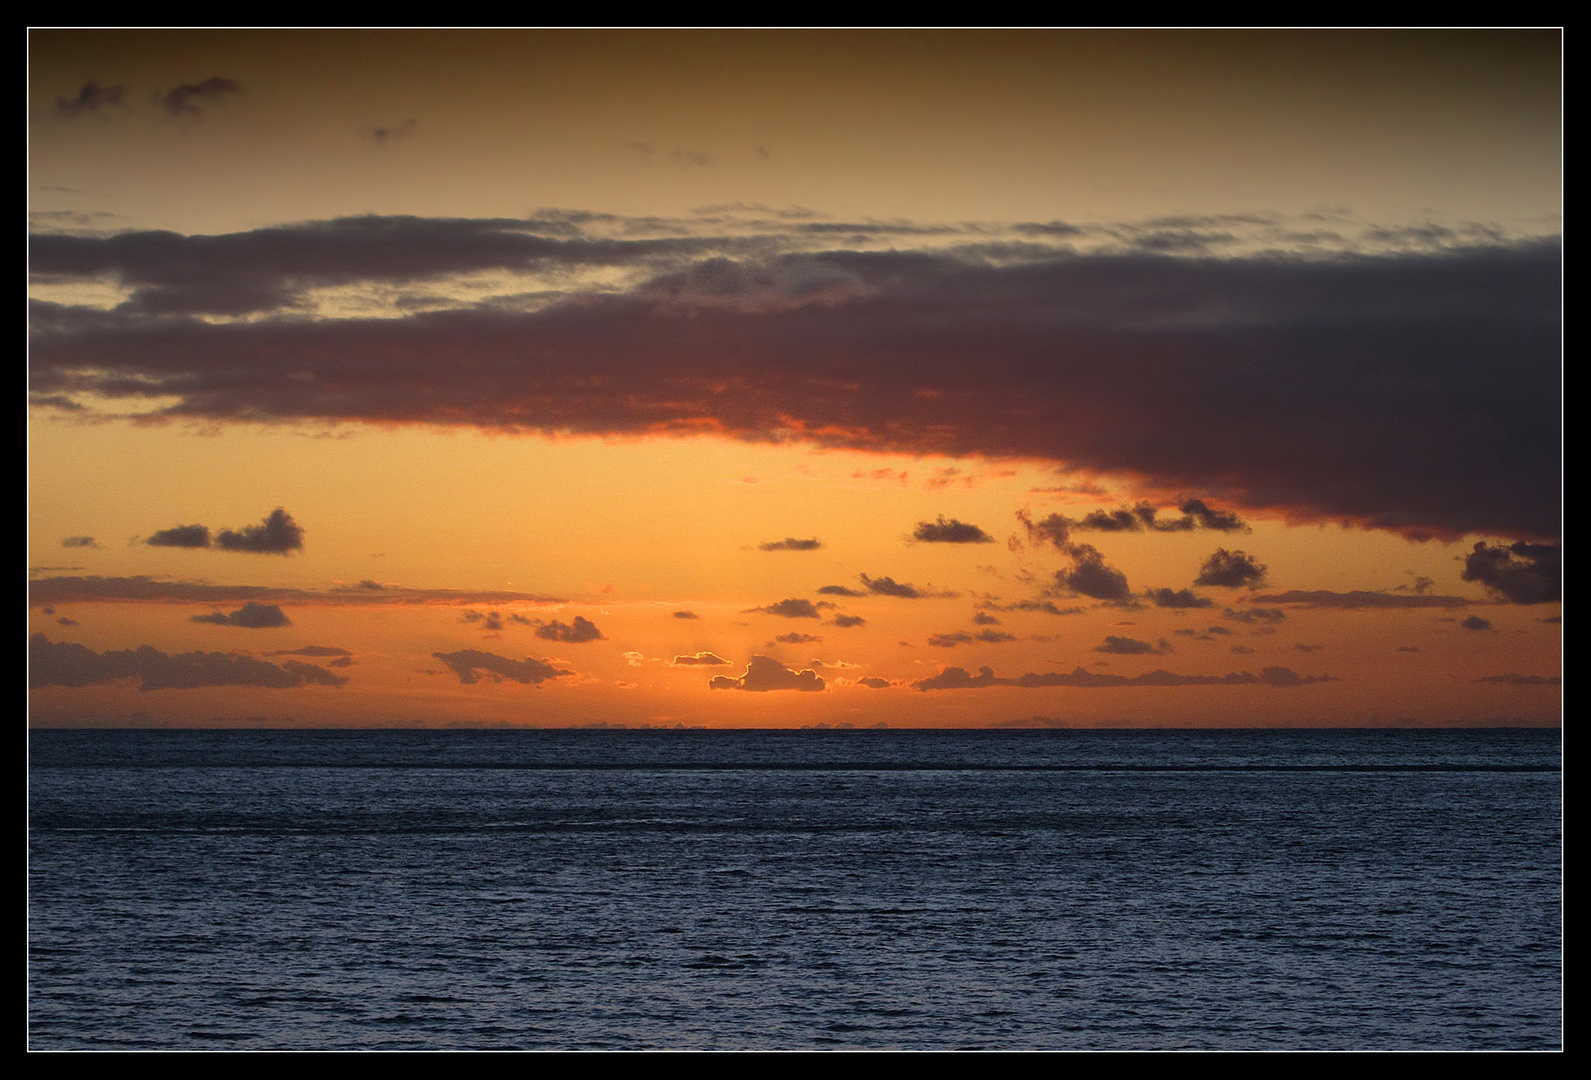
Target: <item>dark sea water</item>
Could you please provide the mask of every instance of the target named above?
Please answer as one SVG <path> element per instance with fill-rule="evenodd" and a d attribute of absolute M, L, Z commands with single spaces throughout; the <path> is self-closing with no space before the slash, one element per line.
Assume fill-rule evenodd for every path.
<path fill-rule="evenodd" d="M 1481 731 L 194 732 L 38 731 L 31 733 L 29 1046 L 34 1049 L 1555 1049 L 1561 1047 L 1560 738 L 1557 731 Z"/>

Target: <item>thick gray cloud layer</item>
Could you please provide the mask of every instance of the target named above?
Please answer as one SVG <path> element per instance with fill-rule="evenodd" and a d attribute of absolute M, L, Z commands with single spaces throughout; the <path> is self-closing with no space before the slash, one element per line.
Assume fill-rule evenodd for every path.
<path fill-rule="evenodd" d="M 244 655 L 216 652 L 169 655 L 148 645 L 128 650 L 108 650 L 101 654 L 76 643 L 50 642 L 43 634 L 35 634 L 30 640 L 30 685 L 74 687 L 110 682 L 125 678 L 139 678 L 141 691 L 223 686 L 294 688 L 309 685 L 339 686 L 349 681 L 318 666 L 290 660 L 277 664 Z"/>
<path fill-rule="evenodd" d="M 162 414 L 222 421 L 374 420 L 581 433 L 717 431 L 746 440 L 794 439 L 877 450 L 1022 456 L 1141 475 L 1160 486 L 1211 493 L 1226 503 L 1332 517 L 1423 535 L 1557 536 L 1559 524 L 1560 245 L 1553 239 L 1431 248 L 1400 254 L 1169 256 L 1136 251 L 1069 253 L 1036 233 L 1028 242 L 938 249 L 790 251 L 796 237 L 694 236 L 618 240 L 586 232 L 578 215 L 522 221 L 374 218 L 302 224 L 208 238 L 159 233 L 36 237 L 33 269 L 53 282 L 111 278 L 128 290 L 127 303 L 111 311 L 37 303 L 32 385 L 42 399 L 67 400 L 82 392 L 178 399 Z M 311 289 L 424 281 L 497 269 L 557 275 L 581 267 L 623 267 L 635 285 L 567 294 L 534 311 L 471 302 L 397 318 L 299 318 Z M 1225 528 L 1223 519 L 1188 513 L 1196 527 Z"/>

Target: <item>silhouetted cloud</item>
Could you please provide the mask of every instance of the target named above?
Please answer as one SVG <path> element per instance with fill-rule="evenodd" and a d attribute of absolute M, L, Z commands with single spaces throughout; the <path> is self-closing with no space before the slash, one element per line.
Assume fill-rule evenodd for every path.
<path fill-rule="evenodd" d="M 792 632 L 776 636 L 768 645 L 779 643 L 793 645 L 797 644 L 818 643 L 824 640 L 819 636 L 796 632 Z"/>
<path fill-rule="evenodd" d="M 758 549 L 764 551 L 804 551 L 821 549 L 822 545 L 818 539 L 814 538 L 809 539 L 785 538 L 785 540 L 765 542 L 758 545 Z"/>
<path fill-rule="evenodd" d="M 1203 564 L 1199 575 L 1195 580 L 1194 585 L 1234 588 L 1243 587 L 1254 588 L 1264 583 L 1267 569 L 1252 557 L 1241 551 L 1228 551 L 1224 548 L 1216 550 Z"/>
<path fill-rule="evenodd" d="M 32 387 L 42 399 L 96 401 L 96 392 L 158 401 L 155 415 L 216 421 L 362 420 L 598 434 L 716 433 L 749 440 L 794 439 L 864 450 L 1053 460 L 1096 473 L 1131 473 L 1162 489 L 1186 490 L 1231 506 L 1451 538 L 1470 532 L 1530 540 L 1559 534 L 1561 244 L 1552 237 L 1505 241 L 1430 236 L 1397 253 L 1162 255 L 1142 250 L 1221 250 L 1219 230 L 1143 226 L 1131 239 L 1140 252 L 1045 250 L 1046 233 L 1002 255 L 925 240 L 919 249 L 839 250 L 832 231 L 806 240 L 787 223 L 761 236 L 684 230 L 629 239 L 611 215 L 589 230 L 576 212 L 519 219 L 358 218 L 298 224 L 219 236 L 41 234 L 30 251 L 35 270 L 58 281 L 117 280 L 130 297 L 113 311 L 43 301 L 33 304 Z M 530 311 L 460 297 L 399 317 L 313 317 L 309 294 L 320 288 L 431 281 L 504 269 L 535 276 L 534 288 L 563 290 Z M 568 284 L 568 270 L 601 265 L 636 269 L 630 286 Z M 195 87 L 172 101 L 181 110 L 206 99 Z M 518 377 L 534 355 L 539 375 L 531 387 Z"/>
<path fill-rule="evenodd" d="M 698 619 L 699 617 L 693 612 L 686 610 L 680 610 L 672 613 L 670 617 L 677 619 Z"/>
<path fill-rule="evenodd" d="M 1349 592 L 1289 590 L 1285 593 L 1253 597 L 1255 603 L 1286 604 L 1310 608 L 1366 609 L 1373 608 L 1397 609 L 1402 608 L 1450 608 L 1467 606 L 1475 602 L 1466 598 L 1424 594 L 1405 594 L 1377 591 L 1355 590 Z M 1225 617 L 1245 621 L 1254 621 L 1264 609 L 1249 609 L 1241 614 L 1229 610 Z"/>
<path fill-rule="evenodd" d="M 1177 518 L 1161 518 L 1158 509 L 1148 502 L 1141 502 L 1132 507 L 1092 511 L 1079 520 L 1053 513 L 1037 522 L 1025 511 L 1018 512 L 1018 519 L 1024 526 L 1031 542 L 1048 542 L 1063 550 L 1068 549 L 1070 533 L 1074 531 L 1121 532 L 1184 532 L 1201 529 L 1229 532 L 1247 532 L 1251 529 L 1237 514 L 1212 508 L 1200 499 L 1188 499 L 1178 506 L 1182 516 Z"/>
<path fill-rule="evenodd" d="M 318 646 L 305 646 L 297 649 L 287 650 L 275 650 L 265 655 L 271 656 L 294 655 L 316 657 L 349 657 L 353 655 L 349 650 L 336 647 Z"/>
<path fill-rule="evenodd" d="M 1466 629 L 1474 631 L 1488 631 L 1493 629 L 1493 625 L 1490 621 L 1478 616 L 1469 616 L 1459 622 L 1459 626 Z"/>
<path fill-rule="evenodd" d="M 1067 550 L 1075 561 L 1072 569 L 1056 572 L 1057 585 L 1079 594 L 1100 600 L 1119 602 L 1130 600 L 1132 596 L 1125 574 L 1105 563 L 1100 552 L 1088 544 L 1069 545 Z"/>
<path fill-rule="evenodd" d="M 418 119 L 410 118 L 398 124 L 372 127 L 367 133 L 369 138 L 378 145 L 383 145 L 389 142 L 408 138 L 413 135 L 418 126 Z"/>
<path fill-rule="evenodd" d="M 888 688 L 892 685 L 888 680 L 876 677 L 864 677 L 857 680 L 857 685 L 875 689 L 881 689 Z"/>
<path fill-rule="evenodd" d="M 604 636 L 593 623 L 581 616 L 575 616 L 570 625 L 554 620 L 538 627 L 534 635 L 544 639 L 566 643 L 586 643 L 598 640 L 605 640 Z"/>
<path fill-rule="evenodd" d="M 303 549 L 304 530 L 279 506 L 269 514 L 261 523 L 236 530 L 223 530 L 215 536 L 215 545 L 223 550 L 287 555 L 291 551 Z"/>
<path fill-rule="evenodd" d="M 982 667 L 978 676 L 971 675 L 963 668 L 949 667 L 936 676 L 917 681 L 912 684 L 918 690 L 976 689 L 997 686 L 1016 686 L 1026 688 L 1038 688 L 1064 686 L 1082 688 L 1133 687 L 1214 686 L 1262 685 L 1276 687 L 1292 687 L 1317 683 L 1338 681 L 1331 675 L 1301 676 L 1286 667 L 1266 667 L 1258 677 L 1249 672 L 1231 673 L 1221 676 L 1181 675 L 1159 670 L 1133 677 L 1090 672 L 1079 666 L 1070 673 L 1029 673 L 1017 678 L 996 677 L 990 667 Z"/>
<path fill-rule="evenodd" d="M 1279 609 L 1255 608 L 1237 609 L 1225 608 L 1221 618 L 1233 621 L 1267 624 L 1285 620 L 1285 611 Z M 1260 597 L 1256 599 L 1270 602 L 1278 602 L 1276 597 Z M 1342 596 L 1347 594 L 1323 593 L 1325 594 L 1307 594 L 1312 595 Z M 1295 595 L 1296 591 L 1287 595 Z"/>
<path fill-rule="evenodd" d="M 218 611 L 208 615 L 193 616 L 191 621 L 226 626 L 255 629 L 266 628 L 275 628 L 291 625 L 291 621 L 278 605 L 262 604 L 250 601 L 246 603 L 239 609 L 227 614 Z"/>
<path fill-rule="evenodd" d="M 675 656 L 671 662 L 671 666 L 726 666 L 731 662 L 711 652 L 704 651 L 693 654 Z"/>
<path fill-rule="evenodd" d="M 104 86 L 91 79 L 83 85 L 75 98 L 57 97 L 55 104 L 55 110 L 58 115 L 75 118 L 85 112 L 92 112 L 105 107 L 115 105 L 121 102 L 125 89 L 124 85 Z"/>
<path fill-rule="evenodd" d="M 1561 676 L 1545 677 L 1537 675 L 1525 675 L 1509 673 L 1482 677 L 1474 681 L 1496 683 L 1520 686 L 1543 686 L 1547 685 L 1556 686 L 1561 685 L 1562 681 Z"/>
<path fill-rule="evenodd" d="M 1122 655 L 1164 654 L 1173 651 L 1169 643 L 1162 639 L 1157 645 L 1123 636 L 1107 635 L 1103 643 L 1095 647 L 1093 651 L 1103 653 Z"/>
<path fill-rule="evenodd" d="M 948 648 L 963 644 L 978 642 L 989 644 L 1000 643 L 1017 640 L 1014 634 L 986 629 L 975 634 L 963 631 L 933 635 L 927 640 L 930 646 Z"/>
<path fill-rule="evenodd" d="M 1483 541 L 1477 542 L 1465 561 L 1465 567 L 1461 575 L 1462 580 L 1480 582 L 1492 594 L 1499 595 L 1516 604 L 1531 604 L 1555 601 L 1561 596 L 1561 550 L 1558 546 L 1520 542 L 1507 546 L 1489 544 Z"/>
<path fill-rule="evenodd" d="M 243 87 L 236 80 L 220 76 L 213 76 L 198 83 L 181 84 L 171 90 L 161 98 L 162 107 L 172 116 L 191 115 L 196 116 L 203 115 L 202 104 L 207 104 L 233 94 L 242 93 Z"/>
<path fill-rule="evenodd" d="M 71 536 L 64 538 L 61 542 L 61 546 L 69 548 L 97 548 L 100 546 L 92 536 Z"/>
<path fill-rule="evenodd" d="M 555 603 L 559 598 L 501 590 L 474 590 L 420 589 L 389 585 L 375 591 L 362 587 L 341 587 L 325 591 L 269 586 L 219 585 L 202 582 L 162 580 L 146 576 L 114 577 L 90 576 L 63 576 L 37 579 L 29 583 L 30 603 L 179 601 L 218 604 L 249 601 L 342 606 L 441 605 L 533 603 Z"/>
<path fill-rule="evenodd" d="M 744 613 L 765 613 L 790 618 L 821 618 L 819 607 L 831 607 L 835 605 L 823 602 L 817 604 L 802 598 L 792 598 L 762 607 L 749 609 Z"/>
<path fill-rule="evenodd" d="M 866 591 L 853 589 L 846 586 L 836 585 L 825 585 L 816 590 L 817 594 L 830 595 L 838 595 L 856 598 L 868 595 Z"/>
<path fill-rule="evenodd" d="M 995 539 L 978 526 L 940 515 L 935 522 L 918 522 L 912 534 L 912 539 L 922 542 L 941 543 L 991 543 Z"/>
<path fill-rule="evenodd" d="M 897 582 L 891 577 L 886 576 L 875 579 L 864 573 L 859 575 L 860 579 L 871 593 L 902 598 L 920 598 L 923 594 L 910 584 Z"/>
<path fill-rule="evenodd" d="M 975 625 L 1000 625 L 1001 621 L 996 617 L 988 614 L 982 611 L 978 611 L 972 616 L 972 620 Z"/>
<path fill-rule="evenodd" d="M 1155 606 L 1176 609 L 1193 609 L 1213 607 L 1213 600 L 1198 596 L 1188 589 L 1175 591 L 1168 588 L 1150 589 L 1145 595 Z"/>
<path fill-rule="evenodd" d="M 153 546 L 192 548 L 200 548 L 209 547 L 211 540 L 209 529 L 202 525 L 185 525 L 157 531 L 148 538 L 146 544 Z"/>
<path fill-rule="evenodd" d="M 780 690 L 790 690 L 814 692 L 825 690 L 825 680 L 810 669 L 795 672 L 767 656 L 755 655 L 750 659 L 746 672 L 740 677 L 716 676 L 709 681 L 710 689 L 735 689 L 760 692 Z"/>
<path fill-rule="evenodd" d="M 518 661 L 479 650 L 466 649 L 448 653 L 434 652 L 432 656 L 448 666 L 464 684 L 476 684 L 483 674 L 492 681 L 499 682 L 505 679 L 525 684 L 538 684 L 552 678 L 574 674 L 570 671 L 557 669 L 547 663 L 530 658 Z"/>
<path fill-rule="evenodd" d="M 36 634 L 30 639 L 29 658 L 30 685 L 34 687 L 52 686 L 75 687 L 104 683 L 126 678 L 139 678 L 141 691 L 226 686 L 293 688 L 309 685 L 339 686 L 349 681 L 318 666 L 291 660 L 278 665 L 246 655 L 219 652 L 170 655 L 146 645 L 132 650 L 108 650 L 101 655 L 84 646 L 65 642 L 51 643 L 43 634 Z"/>
<path fill-rule="evenodd" d="M 831 621 L 832 625 L 842 628 L 850 628 L 865 625 L 866 621 L 865 617 L 842 614 L 836 614 Z"/>

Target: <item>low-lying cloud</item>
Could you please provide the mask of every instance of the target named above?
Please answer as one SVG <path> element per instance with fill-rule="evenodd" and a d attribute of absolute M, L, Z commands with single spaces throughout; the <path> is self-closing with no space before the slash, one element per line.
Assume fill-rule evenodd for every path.
<path fill-rule="evenodd" d="M 51 642 L 41 633 L 30 638 L 29 657 L 30 686 L 76 687 L 112 682 L 127 678 L 139 678 L 141 691 L 233 686 L 284 689 L 313 685 L 340 686 L 349 680 L 316 665 L 290 660 L 277 664 L 242 654 L 215 652 L 194 652 L 172 656 L 147 645 L 127 650 L 108 650 L 102 654 L 76 643 Z"/>
<path fill-rule="evenodd" d="M 788 690 L 815 692 L 825 690 L 825 680 L 810 669 L 804 669 L 798 672 L 788 669 L 777 661 L 763 655 L 755 655 L 750 659 L 746 671 L 741 677 L 715 676 L 709 682 L 710 689 L 728 689 L 761 692 Z"/>

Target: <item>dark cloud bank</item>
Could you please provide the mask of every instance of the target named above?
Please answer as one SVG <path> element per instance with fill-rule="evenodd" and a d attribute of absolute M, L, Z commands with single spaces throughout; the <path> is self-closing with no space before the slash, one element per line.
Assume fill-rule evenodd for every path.
<path fill-rule="evenodd" d="M 1159 670 L 1132 677 L 1090 672 L 1079 666 L 1070 673 L 1028 673 L 1016 678 L 996 677 L 991 668 L 981 667 L 979 675 L 973 676 L 961 667 L 948 667 L 938 675 L 914 682 L 913 686 L 920 691 L 1011 686 L 1034 688 L 1063 686 L 1083 688 L 1097 688 L 1130 686 L 1143 687 L 1259 685 L 1277 687 L 1290 687 L 1338 680 L 1329 675 L 1302 676 L 1286 667 L 1266 667 L 1258 677 L 1250 672 L 1232 673 L 1220 676 L 1181 675 Z"/>
<path fill-rule="evenodd" d="M 111 682 L 126 678 L 139 678 L 141 691 L 228 686 L 275 688 L 294 688 L 309 685 L 340 686 L 349 680 L 317 665 L 290 660 L 277 664 L 245 655 L 217 652 L 170 655 L 148 646 L 98 653 L 77 643 L 51 642 L 43 634 L 35 634 L 30 640 L 30 685 L 34 687 L 54 686 L 75 687 Z"/>
<path fill-rule="evenodd" d="M 1552 238 L 1391 254 L 1170 256 L 1134 251 L 1080 254 L 1032 242 L 927 250 L 788 252 L 792 241 L 695 236 L 626 240 L 582 233 L 575 214 L 528 221 L 368 218 L 299 224 L 224 236 L 42 234 L 30 250 L 35 273 L 56 282 L 111 278 L 130 290 L 127 302 L 110 312 L 36 302 L 32 386 L 41 399 L 63 402 L 82 392 L 179 399 L 161 414 L 219 421 L 335 420 L 427 423 L 574 433 L 720 433 L 753 441 L 794 439 L 866 449 L 1061 460 L 1086 469 L 1134 472 L 1161 486 L 1206 492 L 1226 502 L 1448 538 L 1470 531 L 1537 541 L 1559 534 L 1560 245 Z M 639 283 L 627 291 L 569 294 L 534 312 L 486 302 L 392 319 L 304 319 L 306 290 L 339 285 L 413 282 L 498 268 L 546 274 L 598 266 L 627 268 Z M 228 92 L 198 83 L 173 108 Z"/>

